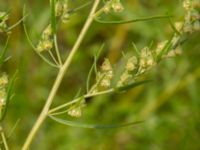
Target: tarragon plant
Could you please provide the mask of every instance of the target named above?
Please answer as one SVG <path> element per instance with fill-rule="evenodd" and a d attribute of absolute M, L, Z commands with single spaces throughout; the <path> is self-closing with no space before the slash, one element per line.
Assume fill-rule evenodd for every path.
<path fill-rule="evenodd" d="M 48 117 L 59 123 L 70 126 L 88 128 L 114 128 L 132 125 L 134 124 L 143 122 L 143 120 L 139 120 L 135 122 L 129 122 L 124 124 L 96 125 L 80 123 L 60 118 L 58 115 L 66 113 L 71 116 L 77 118 L 82 116 L 82 111 L 86 105 L 86 100 L 89 98 L 105 94 L 124 92 L 140 85 L 150 82 L 150 80 L 144 79 L 143 75 L 147 73 L 151 68 L 155 67 L 158 63 L 164 59 L 174 57 L 182 53 L 181 46 L 187 39 L 190 34 L 200 30 L 200 2 L 197 0 L 183 0 L 183 6 L 185 10 L 185 16 L 184 20 L 173 23 L 174 17 L 172 14 L 160 15 L 128 20 L 108 20 L 104 19 L 104 15 L 110 15 L 111 12 L 116 14 L 126 10 L 123 5 L 126 1 L 122 2 L 119 0 L 94 0 L 76 8 L 69 8 L 69 0 L 50 0 L 50 21 L 41 34 L 40 39 L 33 42 L 29 34 L 29 30 L 26 26 L 26 22 L 27 10 L 25 6 L 23 11 L 24 17 L 22 18 L 23 22 L 24 31 L 28 41 L 34 50 L 41 58 L 44 61 L 51 66 L 57 68 L 57 76 L 41 111 L 22 147 L 22 150 L 28 150 L 39 129 Z M 147 46 L 141 49 L 138 49 L 134 42 L 132 46 L 135 51 L 135 55 L 127 56 L 122 56 L 125 62 L 121 72 L 118 78 L 115 76 L 117 69 L 117 65 L 111 64 L 108 58 L 104 58 L 103 62 L 100 67 L 97 64 L 99 58 L 102 50 L 104 50 L 104 43 L 96 52 L 94 56 L 94 61 L 88 74 L 86 82 L 86 86 L 84 94 L 79 91 L 74 98 L 68 102 L 52 108 L 52 104 L 64 77 L 67 72 L 69 72 L 69 67 L 73 59 L 80 47 L 88 31 L 94 21 L 101 24 L 123 24 L 132 23 L 140 21 L 156 20 L 160 19 L 167 19 L 173 31 L 171 38 L 164 41 L 158 42 L 156 47 Z M 68 56 L 64 60 L 60 53 L 57 37 L 57 32 L 59 29 L 60 24 L 67 24 L 73 16 L 73 14 L 87 7 L 91 7 L 90 12 L 81 31 Z M 0 80 L 0 117 L 4 116 L 4 108 L 6 104 L 5 96 L 10 93 L 6 93 L 5 88 L 8 82 L 6 74 L 2 74 Z M 8 28 L 6 22 L 9 18 L 7 12 L 3 13 L 0 13 L 0 32 L 4 32 L 8 33 L 15 26 L 20 23 L 21 19 L 18 23 Z M 2 140 L 7 150 L 9 149 L 6 140 L 6 136 L 1 128 Z M 4 50 L 2 54 L 4 56 Z"/>

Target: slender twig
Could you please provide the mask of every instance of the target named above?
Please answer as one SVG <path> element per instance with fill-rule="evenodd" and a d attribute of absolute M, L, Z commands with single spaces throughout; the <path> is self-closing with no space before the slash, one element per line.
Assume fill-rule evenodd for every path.
<path fill-rule="evenodd" d="M 48 52 L 51 57 L 56 64 L 58 67 L 59 65 L 59 64 L 53 54 L 49 49 Z"/>
<path fill-rule="evenodd" d="M 75 99 L 71 101 L 66 103 L 54 108 L 49 111 L 49 114 L 51 114 L 61 109 L 73 104 L 79 101 L 81 99 L 79 98 L 85 97 L 83 98 L 88 98 L 96 96 L 106 94 L 115 92 L 114 91 L 114 90 L 112 87 L 111 89 L 99 92 L 91 94 L 87 94 L 78 98 Z"/>
<path fill-rule="evenodd" d="M 57 35 L 55 33 L 53 37 L 55 49 L 58 60 L 58 61 L 60 65 L 61 66 L 62 66 L 62 62 L 61 57 L 58 46 L 57 39 Z"/>
<path fill-rule="evenodd" d="M 24 16 L 14 24 L 9 27 L 6 31 L 7 32 L 8 32 L 17 26 L 22 22 L 23 22 L 23 20 L 29 15 L 27 14 Z"/>
<path fill-rule="evenodd" d="M 9 150 L 9 149 L 5 135 L 1 126 L 0 125 L 0 130 L 1 134 L 0 132 L 2 140 L 5 148 L 5 150 Z"/>
<path fill-rule="evenodd" d="M 44 56 L 39 52 L 37 50 L 30 37 L 27 30 L 24 20 L 23 21 L 23 26 L 25 34 L 26 37 L 28 42 L 33 49 L 41 58 L 43 60 L 48 64 L 53 67 L 58 68 L 60 67 L 56 65 L 50 61 Z M 25 7 L 24 5 L 23 13 L 25 16 Z"/>
<path fill-rule="evenodd" d="M 75 54 L 79 48 L 90 26 L 94 19 L 94 14 L 100 2 L 100 0 L 95 0 L 93 6 L 87 19 L 83 27 L 81 32 L 78 37 L 68 57 L 63 65 L 59 70 L 58 74 L 56 78 L 52 88 L 45 104 L 39 116 L 29 134 L 22 148 L 22 150 L 27 150 L 36 134 L 42 124 L 48 115 L 48 112 L 54 98 L 61 83 L 65 73 L 67 71 L 70 64 Z"/>

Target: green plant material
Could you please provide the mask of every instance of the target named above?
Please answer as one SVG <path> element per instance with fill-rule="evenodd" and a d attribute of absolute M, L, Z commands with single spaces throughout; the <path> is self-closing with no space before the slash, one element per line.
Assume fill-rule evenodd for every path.
<path fill-rule="evenodd" d="M 104 129 L 119 128 L 124 127 L 131 126 L 142 123 L 145 121 L 138 121 L 127 123 L 122 124 L 118 124 L 102 125 L 98 124 L 94 125 L 81 123 L 72 121 L 66 120 L 56 117 L 49 115 L 50 118 L 55 121 L 61 124 L 69 126 L 81 128 L 96 129 Z"/>
<path fill-rule="evenodd" d="M 26 15 L 22 17 L 22 18 L 12 25 L 8 27 L 9 28 L 5 31 L 7 32 L 11 31 L 13 29 L 17 26 L 22 22 L 23 22 L 23 21 L 28 15 L 27 13 Z"/>
<path fill-rule="evenodd" d="M 162 58 L 164 55 L 165 54 L 169 51 L 172 45 L 172 40 L 174 36 L 175 35 L 173 35 L 170 40 L 169 39 L 163 48 L 157 56 L 156 59 L 157 62 L 159 62 L 163 59 Z"/>
<path fill-rule="evenodd" d="M 68 13 L 71 14 L 75 13 L 90 5 L 91 3 L 92 5 L 92 1 L 88 1 L 90 2 L 85 3 L 82 5 L 76 8 L 72 9 L 69 10 Z"/>
<path fill-rule="evenodd" d="M 90 70 L 89 71 L 87 78 L 86 84 L 86 88 L 87 92 L 89 92 L 91 79 L 93 71 L 95 71 L 95 75 L 97 75 L 97 60 L 99 59 L 101 51 L 102 51 L 105 45 L 103 43 L 102 45 L 99 50 L 98 50 L 94 56 L 94 61 L 92 65 Z"/>
<path fill-rule="evenodd" d="M 51 27 L 53 34 L 55 34 L 57 29 L 56 28 L 56 22 L 55 9 L 55 3 L 56 5 L 55 0 L 50 0 L 51 12 Z"/>
<path fill-rule="evenodd" d="M 174 23 L 173 23 L 171 18 L 169 17 L 168 19 L 170 24 L 172 28 L 176 34 L 181 35 L 181 34 L 176 28 L 174 25 Z"/>
<path fill-rule="evenodd" d="M 124 24 L 137 22 L 144 21 L 148 21 L 160 19 L 165 19 L 173 16 L 167 15 L 159 15 L 157 16 L 146 17 L 144 18 L 134 19 L 122 21 L 105 21 L 101 20 L 97 17 L 96 16 L 95 21 L 99 22 L 97 23 L 108 24 Z"/>
<path fill-rule="evenodd" d="M 137 47 L 133 41 L 132 43 L 133 47 L 136 52 L 136 54 L 139 58 L 140 55 L 140 52 L 138 48 Z"/>
<path fill-rule="evenodd" d="M 39 52 L 38 52 L 36 48 L 32 42 L 32 41 L 29 35 L 25 24 L 25 20 L 23 20 L 23 26 L 25 34 L 26 37 L 30 45 L 33 49 L 40 57 L 43 61 L 44 59 L 44 63 L 45 62 L 51 66 L 57 68 L 58 68 L 60 67 L 56 65 L 50 61 L 44 56 Z M 25 7 L 26 8 L 24 5 L 23 13 L 25 16 L 26 11 Z"/>
<path fill-rule="evenodd" d="M 14 83 L 15 83 L 17 77 L 18 71 L 16 71 L 10 80 L 8 84 L 8 86 L 6 90 L 7 96 L 6 97 L 5 106 L 2 111 L 0 118 L 0 121 L 4 120 L 4 118 L 5 118 L 9 103 L 12 98 L 13 94 Z"/>
<path fill-rule="evenodd" d="M 4 47 L 1 53 L 0 54 L 0 65 L 3 63 L 5 59 L 5 55 L 8 47 L 9 37 L 10 36 L 8 36 Z"/>
<path fill-rule="evenodd" d="M 131 83 L 130 83 L 127 85 L 121 87 L 117 87 L 113 90 L 116 92 L 121 92 L 129 90 L 142 85 L 150 82 L 151 81 L 153 80 L 145 80 L 143 81 L 139 81 Z"/>
<path fill-rule="evenodd" d="M 12 136 L 19 123 L 21 119 L 17 119 L 17 120 L 13 126 L 10 130 L 7 136 L 8 139 Z"/>

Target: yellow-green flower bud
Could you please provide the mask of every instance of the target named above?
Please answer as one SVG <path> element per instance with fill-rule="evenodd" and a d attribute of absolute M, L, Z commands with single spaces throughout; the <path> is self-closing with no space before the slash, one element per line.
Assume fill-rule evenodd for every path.
<path fill-rule="evenodd" d="M 111 9 L 110 5 L 105 5 L 103 8 L 104 13 L 109 13 Z"/>
<path fill-rule="evenodd" d="M 176 30 L 180 32 L 183 26 L 183 22 L 175 22 L 175 24 Z"/>
<path fill-rule="evenodd" d="M 196 20 L 198 21 L 195 21 L 193 25 L 193 29 L 196 31 L 200 31 L 200 21 Z"/>
<path fill-rule="evenodd" d="M 120 79 L 117 84 L 117 87 L 120 87 L 126 85 L 128 82 L 133 76 L 126 71 L 121 75 Z"/>
<path fill-rule="evenodd" d="M 53 34 L 52 33 L 51 25 L 48 25 L 44 30 L 42 34 L 42 40 L 47 40 L 51 38 L 49 37 Z"/>
<path fill-rule="evenodd" d="M 2 110 L 6 104 L 6 98 L 7 94 L 6 93 L 5 88 L 1 89 L 0 90 L 0 111 L 2 111 Z"/>
<path fill-rule="evenodd" d="M 183 3 L 183 8 L 187 11 L 189 11 L 191 8 L 191 1 L 189 0 L 184 0 Z"/>
<path fill-rule="evenodd" d="M 0 78 L 0 87 L 4 87 L 8 82 L 8 76 L 4 73 Z"/>
<path fill-rule="evenodd" d="M 109 88 L 111 84 L 111 82 L 109 78 L 103 78 L 100 84 L 101 86 L 105 88 Z"/>
<path fill-rule="evenodd" d="M 112 70 L 112 67 L 110 63 L 109 59 L 105 58 L 105 59 L 101 67 L 101 69 L 103 72 Z"/>
<path fill-rule="evenodd" d="M 116 12 L 122 12 L 124 9 L 123 5 L 119 2 L 114 2 L 112 5 L 112 7 L 115 13 Z"/>
<path fill-rule="evenodd" d="M 132 57 L 128 59 L 126 66 L 127 67 L 125 67 L 127 71 L 132 71 L 136 68 L 137 62 L 137 57 L 133 56 Z"/>
<path fill-rule="evenodd" d="M 81 107 L 75 107 L 77 108 L 73 108 L 68 111 L 68 115 L 70 115 L 70 116 L 78 118 L 82 116 L 82 114 Z"/>

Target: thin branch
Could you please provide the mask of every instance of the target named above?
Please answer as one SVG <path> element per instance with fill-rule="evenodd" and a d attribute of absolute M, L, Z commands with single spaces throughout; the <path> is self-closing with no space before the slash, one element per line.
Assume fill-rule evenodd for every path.
<path fill-rule="evenodd" d="M 60 69 L 54 83 L 49 95 L 43 108 L 39 116 L 29 134 L 22 148 L 22 150 L 27 150 L 36 134 L 42 124 L 48 115 L 48 112 L 51 105 L 59 87 L 65 74 L 68 69 L 75 54 L 79 48 L 90 26 L 94 19 L 94 15 L 99 3 L 100 3 L 100 0 L 95 0 L 93 6 L 87 19 L 78 38 L 73 47 L 69 55 L 64 64 Z"/>
<path fill-rule="evenodd" d="M 5 149 L 5 150 L 9 150 L 9 149 L 5 135 L 3 131 L 2 127 L 0 127 L 1 132 L 0 130 L 1 134 L 1 136 Z"/>
<path fill-rule="evenodd" d="M 80 99 L 80 98 L 84 97 L 85 98 L 89 98 L 94 97 L 100 95 L 111 93 L 115 92 L 114 91 L 114 90 L 112 87 L 111 89 L 95 93 L 91 94 L 87 94 L 78 98 L 75 99 L 71 101 L 66 103 L 54 108 L 49 111 L 49 114 L 51 114 L 61 109 L 71 105 L 79 101 Z"/>

